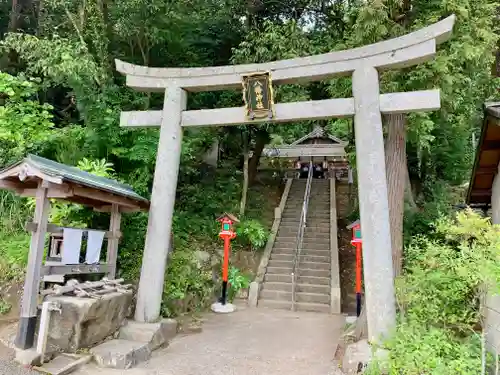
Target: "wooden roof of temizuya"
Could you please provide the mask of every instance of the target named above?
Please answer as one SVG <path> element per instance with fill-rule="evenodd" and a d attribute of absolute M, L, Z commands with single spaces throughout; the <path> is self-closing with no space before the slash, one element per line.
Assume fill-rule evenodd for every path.
<path fill-rule="evenodd" d="M 467 205 L 485 206 L 489 206 L 491 202 L 491 190 L 494 178 L 497 173 L 500 160 L 500 102 L 492 102 L 484 104 L 484 119 L 480 139 L 477 146 L 477 150 L 466 201 Z"/>
<path fill-rule="evenodd" d="M 22 196 L 35 196 L 37 188 L 42 182 L 49 189 L 49 198 L 56 198 L 93 207 L 97 209 L 106 209 L 115 203 L 125 211 L 136 211 L 149 209 L 149 201 L 138 194 L 130 186 L 111 179 L 92 174 L 71 166 L 66 165 L 35 155 L 28 155 L 27 157 L 0 170 L 0 188 L 11 190 Z"/>

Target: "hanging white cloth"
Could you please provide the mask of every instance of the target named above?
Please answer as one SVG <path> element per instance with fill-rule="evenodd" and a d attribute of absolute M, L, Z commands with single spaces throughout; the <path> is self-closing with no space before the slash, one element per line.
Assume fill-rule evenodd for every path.
<path fill-rule="evenodd" d="M 80 264 L 80 255 L 82 239 L 83 234 L 83 230 L 79 229 L 69 228 L 63 228 L 63 244 L 61 264 Z"/>
<path fill-rule="evenodd" d="M 88 264 L 94 264 L 99 263 L 100 259 L 100 255 L 104 238 L 105 232 L 101 231 L 89 230 L 88 232 L 87 245 L 86 254 L 86 258 L 85 262 Z"/>

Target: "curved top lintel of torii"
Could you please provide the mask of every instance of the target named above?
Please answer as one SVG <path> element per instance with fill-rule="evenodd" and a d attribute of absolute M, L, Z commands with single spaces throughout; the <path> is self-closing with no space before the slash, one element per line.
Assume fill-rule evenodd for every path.
<path fill-rule="evenodd" d="M 209 91 L 214 90 L 237 89 L 242 88 L 242 75 L 258 72 L 271 72 L 273 84 L 301 83 L 326 79 L 335 76 L 350 74 L 360 66 L 372 66 L 380 70 L 401 68 L 415 65 L 430 59 L 435 55 L 436 45 L 448 40 L 452 32 L 456 17 L 452 15 L 438 22 L 414 32 L 399 37 L 357 48 L 323 54 L 264 63 L 190 68 L 157 68 L 130 64 L 119 60 L 115 61 L 117 71 L 127 76 L 127 86 L 143 91 L 164 91 L 166 87 L 174 85 L 190 91 Z"/>

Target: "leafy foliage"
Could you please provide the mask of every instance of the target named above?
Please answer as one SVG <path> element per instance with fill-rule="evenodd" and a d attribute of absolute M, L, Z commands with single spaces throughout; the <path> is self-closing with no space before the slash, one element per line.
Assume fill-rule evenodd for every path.
<path fill-rule="evenodd" d="M 242 273 L 238 268 L 234 267 L 230 267 L 228 277 L 229 290 L 228 293 L 228 301 L 232 302 L 237 294 L 241 289 L 245 289 L 249 287 L 250 283 L 250 277 Z"/>
<path fill-rule="evenodd" d="M 267 240 L 268 234 L 264 227 L 259 221 L 254 219 L 245 220 L 239 224 L 236 231 L 239 241 L 250 246 L 251 250 L 254 250 L 262 248 L 265 246 Z"/>
<path fill-rule="evenodd" d="M 7 26 L 11 6 L 0 3 L 0 18 L 4 23 L 1 45 L 4 56 L 0 78 L 0 166 L 6 165 L 30 151 L 95 173 L 129 183 L 143 196 L 150 197 L 158 142 L 158 129 L 130 130 L 118 127 L 120 110 L 161 109 L 164 95 L 139 93 L 127 88 L 123 79 L 114 70 L 114 59 L 151 66 L 210 66 L 271 61 L 356 47 L 407 33 L 455 13 L 458 19 L 451 41 L 439 46 L 435 60 L 410 69 L 381 74 L 382 92 L 437 88 L 441 89 L 442 111 L 409 115 L 407 151 L 410 178 L 418 205 L 417 210 L 408 210 L 404 226 L 408 247 L 408 283 L 412 272 L 417 272 L 419 251 L 427 254 L 440 249 L 436 268 L 457 266 L 449 243 L 432 225 L 437 218 L 449 212 L 461 195 L 449 193 L 460 189 L 467 180 L 473 155 L 471 134 L 479 132 L 482 103 L 494 95 L 499 88 L 498 79 L 491 78 L 491 68 L 498 41 L 495 0 L 328 1 L 154 0 L 123 0 L 119 2 L 88 0 L 46 0 L 37 15 L 25 14 L 19 18 L 29 20 L 29 28 Z M 209 276 L 211 265 L 201 265 L 193 255 L 196 251 L 215 253 L 220 246 L 215 219 L 222 211 L 237 212 L 241 189 L 242 151 L 256 151 L 271 139 L 273 144 L 288 143 L 312 129 L 312 122 L 306 121 L 295 124 L 188 130 L 184 132 L 173 228 L 174 250 L 170 257 L 164 296 L 163 313 L 169 316 L 200 308 L 212 297 L 213 281 Z M 33 205 L 8 193 L 0 192 L 0 242 L 7 241 L 0 251 L 8 248 L 6 271 L 14 261 L 22 267 L 27 249 L 22 225 L 32 212 Z M 277 189 L 258 180 L 250 189 L 248 210 L 239 227 L 234 251 L 264 247 L 270 221 L 263 213 L 272 209 L 268 193 Z M 119 273 L 132 281 L 138 278 L 147 224 L 147 214 L 124 215 L 119 260 Z M 350 77 L 341 77 L 306 85 L 283 85 L 276 89 L 276 102 L 352 97 Z M 51 220 L 62 225 L 82 226 L 105 225 L 104 215 L 92 213 L 79 206 L 58 202 L 53 205 Z M 225 92 L 189 93 L 188 109 L 241 106 L 241 93 Z M 464 313 L 446 305 L 450 319 L 438 316 L 438 309 L 428 314 L 462 332 L 477 318 L 471 302 Z M 356 165 L 351 119 L 333 119 L 319 122 L 339 137 L 350 142 L 349 161 Z M 435 337 L 446 337 L 457 333 L 416 329 L 408 322 L 405 337 L 417 343 Z M 479 276 L 470 274 L 467 282 L 459 276 L 447 275 L 457 288 L 454 303 L 472 301 L 468 296 L 457 297 L 461 291 L 470 289 Z M 221 146 L 221 159 L 217 170 L 213 171 L 203 163 L 204 154 L 217 139 Z M 414 298 L 435 281 L 422 269 L 422 286 L 407 295 Z M 420 318 L 427 313 L 420 311 L 416 300 L 405 301 L 406 313 Z M 428 234 L 426 238 L 411 240 L 416 233 Z M 256 156 L 250 163 L 257 170 L 258 160 Z M 453 294 L 445 284 L 441 292 Z M 467 257 L 467 267 L 477 260 Z M 425 296 L 444 297 L 433 292 Z"/>
<path fill-rule="evenodd" d="M 41 143 L 46 141 L 53 126 L 51 110 L 52 106 L 46 103 L 41 105 L 37 99 L 38 85 L 34 80 L 28 80 L 22 77 L 17 77 L 4 73 L 0 72 L 0 101 L 2 105 L 0 107 L 0 163 L 4 165 L 13 161 L 26 153 L 41 147 Z"/>
<path fill-rule="evenodd" d="M 466 374 L 477 374 L 481 366 L 481 332 L 482 318 L 480 309 L 486 290 L 495 291 L 500 283 L 499 251 L 500 247 L 499 227 L 491 225 L 488 218 L 483 218 L 469 210 L 458 213 L 455 219 L 443 218 L 437 222 L 431 237 L 416 236 L 406 250 L 406 273 L 397 281 L 397 291 L 398 303 L 401 308 L 401 316 L 396 332 L 384 346 L 389 352 L 389 374 L 415 374 L 430 373 L 439 375 Z M 375 365 L 369 373 L 378 374 Z"/>

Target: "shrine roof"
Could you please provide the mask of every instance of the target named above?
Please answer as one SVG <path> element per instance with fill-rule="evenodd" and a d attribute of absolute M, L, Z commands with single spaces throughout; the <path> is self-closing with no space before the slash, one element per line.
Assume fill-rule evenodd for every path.
<path fill-rule="evenodd" d="M 334 136 L 326 131 L 318 125 L 314 130 L 304 136 L 289 144 L 278 145 L 274 146 L 268 146 L 263 150 L 262 155 L 264 157 L 275 157 L 288 158 L 321 156 L 328 157 L 346 157 L 345 147 L 348 143 Z"/>
<path fill-rule="evenodd" d="M 149 201 L 138 194 L 129 185 L 121 183 L 115 180 L 95 175 L 71 166 L 63 164 L 38 156 L 29 154 L 27 157 L 0 170 L 0 188 L 9 189 L 25 196 L 34 196 L 38 185 L 42 181 L 46 183 L 54 198 L 59 198 L 74 202 L 99 208 L 107 204 L 117 204 L 131 211 L 135 211 L 149 208 Z"/>
<path fill-rule="evenodd" d="M 349 143 L 343 141 L 324 130 L 324 128 L 320 127 L 315 127 L 315 129 L 309 133 L 297 140 L 290 144 L 290 146 L 297 146 L 310 139 L 321 138 L 325 139 L 329 139 L 333 144 L 337 144 L 344 147 Z"/>
<path fill-rule="evenodd" d="M 477 147 L 476 155 L 470 182 L 466 200 L 467 205 L 472 205 L 489 206 L 491 202 L 491 190 L 495 176 L 498 172 L 498 168 L 500 160 L 500 102 L 491 102 L 484 105 L 484 119 L 480 137 Z"/>

